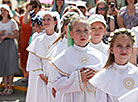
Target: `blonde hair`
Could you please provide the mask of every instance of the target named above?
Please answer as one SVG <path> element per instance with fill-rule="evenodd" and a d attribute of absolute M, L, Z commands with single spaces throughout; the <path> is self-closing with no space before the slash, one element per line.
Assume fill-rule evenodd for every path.
<path fill-rule="evenodd" d="M 69 26 L 70 31 L 72 31 L 72 30 L 74 26 L 77 22 L 82 20 L 86 22 L 88 25 L 90 29 L 90 25 L 86 17 L 82 17 L 78 16 L 79 17 L 74 18 L 70 21 Z"/>
<path fill-rule="evenodd" d="M 132 45 L 133 46 L 135 42 L 135 36 L 130 30 L 125 28 L 120 28 L 122 29 L 118 29 L 111 33 L 110 37 L 109 38 L 110 48 L 109 49 L 113 47 L 115 40 L 116 42 L 117 37 L 121 35 L 122 36 L 128 36 L 130 38 Z M 112 54 L 110 53 L 107 61 L 104 67 L 105 68 L 106 68 L 113 64 L 114 60 L 114 54 Z"/>

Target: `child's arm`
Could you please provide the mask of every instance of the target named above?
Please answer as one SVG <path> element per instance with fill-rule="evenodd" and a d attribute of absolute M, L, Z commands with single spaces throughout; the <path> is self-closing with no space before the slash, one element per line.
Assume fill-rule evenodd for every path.
<path fill-rule="evenodd" d="M 27 68 L 29 68 L 29 71 L 32 71 L 34 75 L 39 75 L 41 79 L 45 82 L 46 86 L 48 83 L 48 77 L 45 77 L 43 74 L 43 70 L 41 62 L 42 64 L 42 62 L 40 58 L 31 53 L 29 53 L 28 61 L 27 64 Z"/>
<path fill-rule="evenodd" d="M 82 69 L 81 70 L 75 71 L 71 73 L 68 77 L 66 76 L 61 75 L 58 71 L 57 73 L 57 70 L 52 70 L 53 75 L 52 76 L 51 75 L 52 79 L 49 84 L 49 86 L 53 88 L 57 91 L 59 91 L 63 93 L 66 93 L 79 92 L 83 91 L 83 82 L 87 82 L 89 79 L 95 75 L 94 71 L 91 69 L 85 69 L 87 70 Z"/>
<path fill-rule="evenodd" d="M 28 71 L 32 71 L 34 75 L 36 75 L 43 74 L 43 70 L 41 65 L 41 61 L 40 58 L 29 52 L 29 55 L 27 63 L 27 67 Z"/>
<path fill-rule="evenodd" d="M 75 71 L 70 74 L 70 76 L 65 76 L 61 74 L 56 70 L 53 68 L 51 68 L 52 75 L 50 75 L 48 86 L 55 89 L 55 90 L 60 92 L 63 93 L 67 93 L 78 92 L 82 91 L 80 87 L 81 84 L 80 79 L 81 74 L 80 76 L 79 71 Z"/>

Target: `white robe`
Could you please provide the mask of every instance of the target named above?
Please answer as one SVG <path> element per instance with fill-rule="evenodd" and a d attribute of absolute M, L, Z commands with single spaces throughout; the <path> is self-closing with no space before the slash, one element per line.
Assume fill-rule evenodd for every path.
<path fill-rule="evenodd" d="M 104 54 L 105 58 L 104 62 L 106 63 L 107 60 L 109 55 L 109 45 L 103 43 L 103 41 L 101 41 L 101 42 L 97 44 L 93 44 L 91 41 L 89 44 L 90 46 L 100 51 Z"/>
<path fill-rule="evenodd" d="M 39 76 L 39 74 L 44 74 L 44 76 L 47 76 L 47 71 L 48 59 L 47 61 L 46 57 L 48 53 L 49 48 L 53 42 L 56 38 L 56 33 L 52 34 L 54 35 L 48 36 L 47 34 L 43 34 L 34 39 L 29 46 L 28 45 L 27 51 L 29 51 L 30 55 L 29 53 L 29 58 L 27 64 L 27 68 L 30 73 L 34 73 L 32 74 L 31 74 L 30 78 L 34 80 L 32 80 L 28 79 L 30 80 L 29 84 L 30 84 L 28 88 L 27 95 L 28 98 L 26 98 L 26 102 L 45 102 L 45 100 L 48 100 L 48 90 L 49 90 L 42 79 Z M 29 97 L 30 95 L 34 97 Z M 34 89 L 31 87 L 35 87 Z M 33 90 L 30 90 L 31 89 Z"/>
<path fill-rule="evenodd" d="M 96 93 L 96 102 L 118 102 L 118 98 L 122 95 L 126 93 L 134 88 L 138 87 L 138 79 L 137 81 L 138 73 L 138 68 L 134 65 L 128 62 L 127 64 L 122 66 L 115 63 L 112 63 L 114 64 L 110 66 L 106 69 L 104 69 L 97 73 L 94 77 L 89 80 L 89 82 L 97 88 Z"/>
<path fill-rule="evenodd" d="M 51 50 L 46 57 L 50 60 L 57 56 L 57 55 L 67 48 L 67 40 L 65 37 L 64 39 L 58 42 L 56 46 L 52 49 Z M 59 102 L 56 100 L 61 100 L 62 95 L 58 92 L 56 93 L 57 97 L 54 98 L 51 92 L 53 91 L 49 92 L 49 96 L 50 94 L 48 102 Z M 47 75 L 49 79 L 49 83 L 51 78 L 49 77 L 53 77 L 53 73 L 52 75 L 53 71 L 51 71 L 51 65 L 49 64 L 47 72 L 48 72 Z M 52 87 L 48 85 L 49 88 L 52 89 Z"/>
<path fill-rule="evenodd" d="M 35 32 L 32 36 L 31 42 L 36 38 L 41 35 L 44 34 L 45 34 L 45 30 L 43 30 L 43 31 L 39 33 L 37 32 Z"/>
<path fill-rule="evenodd" d="M 123 94 L 120 98 L 119 96 L 119 100 L 118 98 L 119 102 L 138 102 L 138 88 L 136 88 L 130 91 L 124 95 Z"/>
<path fill-rule="evenodd" d="M 86 82 L 87 83 L 83 83 L 81 80 L 80 69 L 84 67 L 89 68 L 91 68 L 97 71 L 102 69 L 104 64 L 103 63 L 102 59 L 103 55 L 101 52 L 89 46 L 89 45 L 83 48 L 84 47 L 79 47 L 75 45 L 73 46 L 71 46 L 63 51 L 57 56 L 53 59 L 52 59 L 50 63 L 53 67 L 51 70 L 53 77 L 51 77 L 49 84 L 50 85 L 56 89 L 56 91 L 57 91 L 63 94 L 62 99 L 57 101 L 58 102 L 95 102 L 94 94 L 93 89 L 94 91 L 93 86 Z"/>
<path fill-rule="evenodd" d="M 50 60 L 54 58 L 55 57 L 65 49 L 67 48 L 67 39 L 65 37 L 63 40 L 59 41 L 55 47 L 49 51 L 48 55 L 45 57 L 48 58 Z"/>

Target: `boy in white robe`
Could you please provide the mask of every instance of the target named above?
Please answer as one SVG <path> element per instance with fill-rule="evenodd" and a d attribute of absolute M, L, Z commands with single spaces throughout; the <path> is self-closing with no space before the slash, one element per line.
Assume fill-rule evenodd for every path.
<path fill-rule="evenodd" d="M 108 58 L 109 53 L 108 49 L 109 51 L 109 45 L 108 45 L 104 43 L 103 42 L 102 40 L 103 36 L 106 32 L 106 22 L 103 16 L 99 14 L 95 14 L 91 15 L 88 19 L 88 20 L 91 26 L 91 39 L 89 45 L 90 43 L 90 46 L 95 48 L 103 53 L 103 56 L 105 56 L 105 61 L 104 59 L 105 62 L 105 64 Z"/>

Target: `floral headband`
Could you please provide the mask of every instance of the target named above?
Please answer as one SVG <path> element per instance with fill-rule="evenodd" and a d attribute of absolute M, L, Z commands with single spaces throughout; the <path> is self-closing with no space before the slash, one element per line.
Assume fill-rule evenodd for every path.
<path fill-rule="evenodd" d="M 131 30 L 130 29 L 122 28 L 121 29 L 117 29 L 113 32 L 111 33 L 108 39 L 109 43 L 111 43 L 111 41 L 115 35 L 119 35 L 122 34 L 123 35 L 124 34 L 129 35 L 132 39 L 133 42 L 137 41 L 136 40 L 135 34 L 131 32 Z"/>

